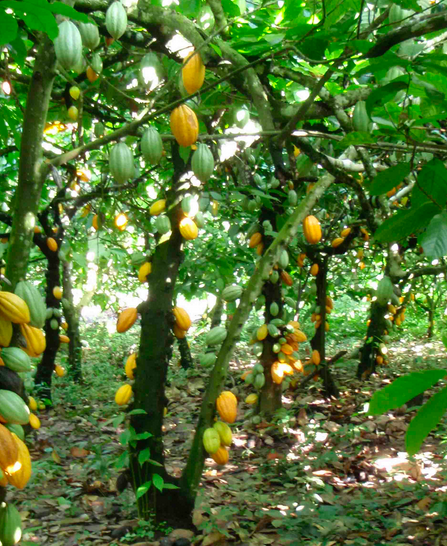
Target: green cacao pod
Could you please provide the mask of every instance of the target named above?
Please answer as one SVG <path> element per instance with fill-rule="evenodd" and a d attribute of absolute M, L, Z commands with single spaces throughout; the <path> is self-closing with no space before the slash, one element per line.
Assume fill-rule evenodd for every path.
<path fill-rule="evenodd" d="M 100 39 L 98 27 L 92 23 L 79 23 L 79 29 L 81 36 L 83 45 L 89 49 L 93 50 L 99 45 Z"/>
<path fill-rule="evenodd" d="M 227 302 L 232 302 L 240 298 L 241 295 L 243 291 L 243 288 L 237 285 L 230 285 L 232 286 L 228 286 L 223 290 L 222 294 L 222 298 Z"/>
<path fill-rule="evenodd" d="M 252 345 L 252 354 L 256 356 L 256 357 L 260 357 L 263 351 L 263 343 L 261 342 L 257 342 Z"/>
<path fill-rule="evenodd" d="M 194 221 L 199 228 L 203 229 L 205 226 L 205 219 L 203 213 L 199 211 L 195 216 L 194 219 Z"/>
<path fill-rule="evenodd" d="M 414 13 L 413 11 L 403 9 L 400 5 L 394 4 L 392 4 L 389 14 L 389 20 L 391 24 L 394 24 L 408 17 Z M 407 21 L 404 22 L 407 23 Z"/>
<path fill-rule="evenodd" d="M 163 143 L 161 137 L 156 128 L 150 126 L 144 133 L 142 137 L 141 144 L 141 150 L 144 157 L 147 162 L 152 165 L 155 165 L 159 163 L 162 157 L 163 153 Z"/>
<path fill-rule="evenodd" d="M 14 293 L 24 300 L 28 306 L 30 313 L 30 325 L 40 329 L 45 325 L 46 311 L 46 307 L 45 302 L 38 289 L 31 283 L 27 281 L 20 281 L 17 285 Z"/>
<path fill-rule="evenodd" d="M 54 308 L 53 311 L 53 316 L 57 318 L 61 318 L 62 314 L 61 310 L 57 308 Z"/>
<path fill-rule="evenodd" d="M 255 376 L 255 374 L 253 373 L 249 373 L 245 378 L 245 383 L 249 385 L 253 384 Z"/>
<path fill-rule="evenodd" d="M 270 314 L 274 317 L 276 317 L 278 315 L 279 311 L 279 307 L 277 303 L 276 302 L 272 302 L 270 306 Z"/>
<path fill-rule="evenodd" d="M 214 170 L 214 160 L 213 155 L 208 146 L 204 144 L 197 144 L 197 150 L 195 150 L 192 157 L 191 166 L 193 171 L 195 175 L 200 181 L 204 183 L 208 181 L 212 174 Z"/>
<path fill-rule="evenodd" d="M 183 212 L 187 215 L 191 215 L 194 209 L 197 205 L 196 204 L 196 200 L 194 196 L 187 196 L 182 199 L 181 206 Z"/>
<path fill-rule="evenodd" d="M 275 318 L 270 321 L 270 323 L 278 327 L 280 327 L 284 326 L 284 321 L 283 319 Z"/>
<path fill-rule="evenodd" d="M 206 451 L 210 454 L 216 453 L 220 446 L 220 437 L 218 431 L 214 428 L 208 428 L 204 431 L 203 438 L 203 444 Z"/>
<path fill-rule="evenodd" d="M 53 308 L 47 308 L 46 311 L 46 320 L 48 320 L 52 318 L 54 310 Z"/>
<path fill-rule="evenodd" d="M 22 426 L 17 424 L 6 423 L 4 426 L 11 432 L 15 433 L 19 439 L 20 438 L 23 442 L 25 439 L 25 434 L 24 430 Z"/>
<path fill-rule="evenodd" d="M 225 340 L 227 336 L 227 332 L 226 328 L 222 327 L 216 327 L 212 329 L 211 329 L 208 333 L 205 340 L 206 345 L 213 346 L 213 345 L 217 345 L 221 343 Z"/>
<path fill-rule="evenodd" d="M 98 74 L 102 73 L 103 67 L 103 63 L 101 58 L 99 54 L 94 54 L 90 65 L 96 74 Z"/>
<path fill-rule="evenodd" d="M 265 382 L 265 376 L 263 372 L 262 374 L 258 374 L 254 379 L 254 381 L 253 385 L 256 389 L 260 389 L 264 386 Z"/>
<path fill-rule="evenodd" d="M 283 363 L 287 362 L 287 357 L 281 350 L 277 355 L 277 359 L 278 361 Z"/>
<path fill-rule="evenodd" d="M 287 250 L 283 250 L 280 255 L 278 262 L 278 264 L 282 269 L 286 269 L 289 263 L 289 256 Z"/>
<path fill-rule="evenodd" d="M 289 297 L 285 297 L 284 300 L 285 304 L 292 308 L 293 310 L 296 306 L 296 302 L 293 299 Z"/>
<path fill-rule="evenodd" d="M 107 30 L 112 38 L 117 40 L 123 35 L 126 30 L 127 26 L 127 14 L 125 9 L 120 1 L 116 1 L 111 4 L 107 10 L 106 15 L 105 21 Z"/>
<path fill-rule="evenodd" d="M 257 173 L 256 172 L 253 176 L 253 180 L 256 185 L 261 186 L 263 185 L 263 180 L 261 176 Z"/>
<path fill-rule="evenodd" d="M 57 330 L 59 326 L 59 323 L 57 319 L 56 318 L 52 318 L 50 322 L 50 326 L 52 330 Z"/>
<path fill-rule="evenodd" d="M 140 267 L 143 263 L 147 261 L 146 255 L 141 252 L 137 251 L 138 252 L 134 252 L 131 256 L 131 265 L 135 267 Z"/>
<path fill-rule="evenodd" d="M 28 407 L 20 396 L 11 391 L 0 389 L 0 414 L 4 419 L 8 423 L 23 425 L 29 423 L 29 416 L 30 412 Z"/>
<path fill-rule="evenodd" d="M 264 369 L 262 365 L 263 364 L 256 364 L 253 368 L 253 372 L 256 376 L 256 374 L 260 374 L 264 373 Z"/>
<path fill-rule="evenodd" d="M 211 9 L 208 5 L 203 5 L 199 11 L 196 22 L 199 27 L 200 28 L 207 33 L 210 33 L 214 26 L 215 22 L 214 14 Z"/>
<path fill-rule="evenodd" d="M 103 123 L 101 122 L 99 122 L 95 124 L 94 129 L 94 133 L 97 138 L 101 138 L 105 133 L 105 127 Z"/>
<path fill-rule="evenodd" d="M 61 66 L 67 70 L 73 69 L 82 57 L 82 40 L 81 35 L 77 27 L 71 22 L 71 21 L 65 20 L 58 27 L 59 31 L 58 35 L 54 41 L 54 47 L 57 59 Z"/>
<path fill-rule="evenodd" d="M 287 342 L 286 338 L 282 337 L 278 340 L 278 341 L 280 345 L 286 344 Z"/>
<path fill-rule="evenodd" d="M 221 421 L 216 421 L 213 425 L 213 427 L 217 432 L 220 438 L 221 445 L 230 446 L 232 442 L 232 434 L 231 429 L 228 424 Z"/>
<path fill-rule="evenodd" d="M 279 279 L 279 275 L 278 271 L 274 270 L 271 274 L 270 277 L 270 281 L 275 284 L 277 283 Z"/>
<path fill-rule="evenodd" d="M 275 343 L 272 348 L 272 349 L 275 354 L 279 353 L 281 349 L 281 345 L 279 343 Z"/>
<path fill-rule="evenodd" d="M 157 87 L 164 76 L 164 72 L 163 67 L 159 60 L 155 52 L 150 52 L 143 57 L 140 63 L 140 70 L 138 74 L 138 79 L 141 85 L 145 87 L 149 91 L 150 91 Z"/>
<path fill-rule="evenodd" d="M 371 128 L 372 124 L 367 112 L 366 105 L 366 101 L 358 101 L 355 106 L 352 121 L 353 127 L 355 131 L 364 132 L 369 132 Z"/>
<path fill-rule="evenodd" d="M 270 323 L 268 325 L 268 333 L 269 333 L 271 337 L 277 337 L 280 335 L 280 331 L 278 329 L 274 324 Z"/>
<path fill-rule="evenodd" d="M 206 367 L 213 366 L 218 356 L 214 353 L 204 353 L 199 356 L 199 361 L 201 366 Z"/>
<path fill-rule="evenodd" d="M 29 357 L 22 349 L 15 347 L 11 347 L 7 348 L 4 348 L 1 353 L 1 358 L 3 359 L 5 366 L 12 370 L 16 372 L 27 372 L 31 370 L 31 361 Z"/>
<path fill-rule="evenodd" d="M 7 503 L 6 506 L 0 508 L 0 543 L 4 546 L 14 546 L 20 542 L 22 534 L 22 522 L 20 514 L 15 506 L 11 503 Z"/>
<path fill-rule="evenodd" d="M 298 201 L 298 197 L 296 191 L 294 190 L 290 190 L 288 194 L 288 201 L 290 206 L 296 206 Z"/>
<path fill-rule="evenodd" d="M 162 235 L 163 235 L 171 231 L 171 223 L 169 218 L 165 215 L 161 215 L 157 217 L 155 222 L 155 226 L 158 232 Z"/>
<path fill-rule="evenodd" d="M 120 142 L 113 147 L 110 154 L 109 163 L 110 172 L 115 180 L 120 184 L 123 184 L 135 176 L 135 167 L 132 152 L 128 146 L 124 143 Z"/>
<path fill-rule="evenodd" d="M 378 285 L 376 294 L 377 296 L 377 301 L 379 305 L 384 306 L 392 296 L 394 292 L 393 291 L 393 284 L 391 280 L 388 276 L 384 276 L 380 281 Z"/>
<path fill-rule="evenodd" d="M 275 189 L 279 187 L 280 185 L 280 181 L 273 176 L 270 181 L 270 187 L 273 189 Z"/>

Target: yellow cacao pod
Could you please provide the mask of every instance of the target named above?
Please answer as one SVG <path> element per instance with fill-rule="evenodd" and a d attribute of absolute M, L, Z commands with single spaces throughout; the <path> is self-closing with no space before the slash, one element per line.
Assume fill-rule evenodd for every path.
<path fill-rule="evenodd" d="M 138 313 L 136 308 L 127 308 L 121 312 L 118 318 L 117 324 L 116 328 L 118 333 L 122 333 L 125 332 L 133 326 L 137 319 Z"/>
<path fill-rule="evenodd" d="M 201 88 L 203 84 L 205 76 L 205 68 L 200 53 L 191 52 L 186 58 L 182 71 L 182 78 L 184 87 L 189 94 L 193 94 Z"/>
<path fill-rule="evenodd" d="M 125 384 L 120 387 L 116 392 L 115 396 L 115 400 L 116 404 L 121 405 L 119 406 L 124 405 L 128 403 L 131 398 L 132 394 L 132 389 L 131 385 L 127 384 Z"/>
<path fill-rule="evenodd" d="M 321 240 L 322 236 L 322 232 L 320 223 L 315 216 L 309 215 L 304 219 L 303 224 L 303 232 L 306 239 L 310 244 L 316 244 Z"/>
<path fill-rule="evenodd" d="M 14 293 L 4 291 L 0 291 L 0 315 L 5 319 L 17 324 L 29 323 L 30 319 L 30 314 L 28 306 L 25 301 Z"/>
<path fill-rule="evenodd" d="M 237 399 L 234 394 L 229 391 L 223 391 L 219 396 L 216 401 L 216 406 L 220 416 L 222 420 L 228 423 L 232 423 L 236 420 L 237 412 Z"/>
<path fill-rule="evenodd" d="M 176 325 L 182 330 L 187 331 L 191 326 L 192 322 L 187 312 L 183 309 L 178 307 L 174 307 L 173 309 L 173 313 L 175 318 Z"/>
<path fill-rule="evenodd" d="M 19 489 L 23 489 L 28 482 L 31 476 L 31 458 L 27 447 L 24 442 L 17 437 L 13 432 L 12 435 L 18 447 L 18 454 L 16 462 L 14 464 L 3 469 L 9 483 L 10 484 Z"/>
<path fill-rule="evenodd" d="M 170 118 L 170 125 L 172 133 L 180 146 L 189 147 L 197 141 L 199 130 L 199 126 L 196 114 L 187 106 L 183 104 L 172 111 Z"/>

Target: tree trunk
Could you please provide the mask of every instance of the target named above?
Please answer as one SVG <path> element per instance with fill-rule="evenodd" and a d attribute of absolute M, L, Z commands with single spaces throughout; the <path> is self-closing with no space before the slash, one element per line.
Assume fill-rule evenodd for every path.
<path fill-rule="evenodd" d="M 60 344 L 59 335 L 60 319 L 53 316 L 46 320 L 44 329 L 46 337 L 46 347 L 41 361 L 38 366 L 35 378 L 35 386 L 40 396 L 51 400 L 51 388 L 52 376 L 55 366 L 55 360 Z M 60 259 L 57 251 L 47 255 L 48 261 L 48 266 L 46 274 L 46 304 L 47 308 L 60 309 L 60 301 L 54 296 L 53 291 L 55 287 L 60 286 Z M 51 327 L 51 322 L 53 319 L 57 320 L 58 325 L 56 330 Z"/>
<path fill-rule="evenodd" d="M 72 272 L 72 264 L 64 260 L 63 265 L 63 290 L 64 298 L 68 301 L 68 305 L 64 306 L 64 313 L 65 319 L 68 325 L 67 334 L 70 340 L 68 349 L 69 351 L 68 361 L 69 367 L 69 373 L 75 382 L 82 382 L 82 350 L 79 326 L 79 312 L 74 305 L 73 300 L 72 284 L 71 280 Z"/>
<path fill-rule="evenodd" d="M 357 372 L 357 377 L 360 379 L 365 379 L 375 372 L 377 363 L 376 362 L 376 357 L 378 353 L 377 348 L 383 341 L 383 337 L 387 326 L 384 317 L 387 311 L 387 305 L 382 306 L 375 300 L 371 305 L 370 322 L 367 331 L 367 338 L 363 346 L 360 350 L 360 360 Z"/>
<path fill-rule="evenodd" d="M 277 360 L 277 354 L 273 352 L 273 345 L 278 341 L 269 335 L 263 341 L 263 350 L 260 361 L 264 368 L 265 383 L 260 393 L 258 405 L 258 409 L 260 414 L 267 419 L 271 419 L 276 411 L 282 407 L 282 385 L 274 382 L 272 378 L 271 369 L 272 364 Z M 277 317 L 281 318 L 283 311 L 281 287 L 281 280 L 275 283 L 269 282 L 265 283 L 263 289 L 263 294 L 265 297 L 265 323 L 268 324 L 274 318 L 270 312 L 270 307 L 273 302 L 277 303 L 279 307 L 279 312 Z"/>
<path fill-rule="evenodd" d="M 181 367 L 184 369 L 190 369 L 193 365 L 193 361 L 189 346 L 188 347 L 188 342 L 186 337 L 178 340 L 179 349 L 181 357 Z"/>
<path fill-rule="evenodd" d="M 55 68 L 56 60 L 52 41 L 43 34 L 39 34 L 40 41 L 28 93 L 21 142 L 18 185 L 14 196 L 13 219 L 7 258 L 6 276 L 14 290 L 16 283 L 25 278 L 28 260 L 31 248 L 34 228 L 39 205 L 42 187 L 46 177 L 47 167 L 42 165 L 42 143 L 48 108 L 55 75 Z"/>
<path fill-rule="evenodd" d="M 164 483 L 175 484 L 179 481 L 168 475 L 164 465 L 162 430 L 164 408 L 166 404 L 165 387 L 168 365 L 172 355 L 174 317 L 172 312 L 174 290 L 180 264 L 183 256 L 181 248 L 184 241 L 179 231 L 178 227 L 182 214 L 180 206 L 176 206 L 169 214 L 172 227 L 171 237 L 165 242 L 156 246 L 152 261 L 152 272 L 149 278 L 149 296 L 147 301 L 140 306 L 141 320 L 141 334 L 135 376 L 133 409 L 144 409 L 145 414 L 132 415 L 131 424 L 137 436 L 137 440 L 130 446 L 130 468 L 134 489 L 138 495 L 139 487 L 148 488 L 146 492 L 137 499 L 137 505 L 140 518 L 148 520 L 153 518 L 157 521 L 164 521 L 173 526 L 190 526 L 193 505 L 182 497 L 182 491 L 178 489 L 159 491 L 154 485 L 161 477 Z M 173 144 L 173 156 L 176 167 L 172 193 L 168 198 L 168 207 L 174 200 L 178 180 L 183 171 L 183 163 L 179 157 L 177 144 Z M 149 461 L 156 461 L 156 466 Z"/>
<path fill-rule="evenodd" d="M 211 314 L 212 319 L 211 320 L 211 324 L 210 328 L 213 329 L 211 328 L 217 327 L 221 325 L 222 315 L 224 308 L 224 302 L 221 296 L 217 296 L 216 302 L 210 314 Z"/>
<path fill-rule="evenodd" d="M 322 259 L 318 258 L 313 258 L 313 263 L 317 263 L 319 267 L 317 275 L 315 279 L 317 289 L 316 298 L 317 305 L 320 309 L 321 323 L 320 327 L 316 329 L 314 336 L 310 342 L 313 350 L 317 350 L 320 355 L 321 362 L 319 366 L 319 374 L 323 381 L 323 386 L 326 396 L 338 398 L 339 392 L 326 361 L 325 345 L 327 313 L 326 309 L 327 301 L 327 282 L 328 258 L 327 256 Z"/>
<path fill-rule="evenodd" d="M 428 309 L 428 325 L 427 336 L 429 339 L 432 338 L 434 331 L 434 313 L 435 315 L 434 299 L 432 299 L 428 301 L 430 306 Z"/>

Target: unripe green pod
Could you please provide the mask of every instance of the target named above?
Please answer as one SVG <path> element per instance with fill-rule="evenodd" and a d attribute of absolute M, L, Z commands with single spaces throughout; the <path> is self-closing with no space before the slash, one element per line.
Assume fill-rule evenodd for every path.
<path fill-rule="evenodd" d="M 249 385 L 253 384 L 255 376 L 255 374 L 253 373 L 249 373 L 245 378 L 245 383 Z"/>
<path fill-rule="evenodd" d="M 54 312 L 53 308 L 47 308 L 46 313 L 46 320 L 47 320 L 51 319 L 53 315 L 53 310 Z"/>
<path fill-rule="evenodd" d="M 263 343 L 261 342 L 256 342 L 252 347 L 252 355 L 253 353 L 256 357 L 260 357 L 263 351 Z"/>
<path fill-rule="evenodd" d="M 276 302 L 272 302 L 270 306 L 270 314 L 275 317 L 278 315 L 279 311 L 279 307 L 277 303 Z"/>
<path fill-rule="evenodd" d="M 268 331 L 271 337 L 277 337 L 280 335 L 280 331 L 278 329 L 274 324 L 270 323 L 267 325 Z"/>
<path fill-rule="evenodd" d="M 285 297 L 284 300 L 286 304 L 287 305 L 293 309 L 296 307 L 296 303 L 293 299 L 289 297 Z"/>
<path fill-rule="evenodd" d="M 275 353 L 279 353 L 281 349 L 281 345 L 279 343 L 275 343 L 272 348 L 273 352 Z"/>
<path fill-rule="evenodd" d="M 256 364 L 253 369 L 253 373 L 256 374 L 262 374 L 264 373 L 264 369 L 262 365 L 260 364 Z"/>
<path fill-rule="evenodd" d="M 279 352 L 277 356 L 278 361 L 284 363 L 287 361 L 287 357 L 286 356 L 283 352 Z"/>
<path fill-rule="evenodd" d="M 279 275 L 278 271 L 274 270 L 271 274 L 270 277 L 270 281 L 274 284 L 276 284 L 277 283 L 279 279 Z"/>
<path fill-rule="evenodd" d="M 284 326 L 284 320 L 277 318 L 270 320 L 270 323 L 278 327 L 280 327 Z"/>
<path fill-rule="evenodd" d="M 51 329 L 56 330 L 58 329 L 59 325 L 58 320 L 54 318 L 52 320 L 51 318 L 50 325 Z"/>
<path fill-rule="evenodd" d="M 287 342 L 286 338 L 282 337 L 278 340 L 278 341 L 280 345 L 286 344 Z"/>
<path fill-rule="evenodd" d="M 296 192 L 294 191 L 296 190 L 290 190 L 288 194 L 288 199 L 290 207 L 291 206 L 296 206 L 298 201 L 298 197 Z"/>
<path fill-rule="evenodd" d="M 286 269 L 289 263 L 289 256 L 287 250 L 283 250 L 280 255 L 278 262 L 279 266 L 283 269 Z"/>
<path fill-rule="evenodd" d="M 279 187 L 280 186 L 280 182 L 274 177 L 272 177 L 270 183 L 270 187 L 273 189 L 275 189 Z"/>
<path fill-rule="evenodd" d="M 253 384 L 256 389 L 260 389 L 264 386 L 265 382 L 265 378 L 264 373 L 263 373 L 256 375 L 256 376 Z"/>
<path fill-rule="evenodd" d="M 53 316 L 57 318 L 61 318 L 62 314 L 62 311 L 61 310 L 57 308 L 53 308 Z"/>

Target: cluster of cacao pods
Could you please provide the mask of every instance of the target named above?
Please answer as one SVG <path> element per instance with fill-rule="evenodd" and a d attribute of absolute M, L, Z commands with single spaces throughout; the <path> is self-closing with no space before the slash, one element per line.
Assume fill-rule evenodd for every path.
<path fill-rule="evenodd" d="M 232 434 L 231 429 L 228 424 L 222 421 L 216 421 L 213 425 L 205 430 L 203 436 L 203 445 L 206 451 L 217 464 L 224 465 L 229 461 L 229 451 L 227 447 L 231 446 L 232 440 Z"/>
<path fill-rule="evenodd" d="M 173 312 L 175 320 L 173 328 L 174 335 L 179 339 L 183 339 L 186 335 L 186 333 L 192 325 L 192 322 L 187 312 L 182 308 L 178 307 L 174 307 Z"/>
<path fill-rule="evenodd" d="M 322 321 L 321 312 L 321 308 L 315 304 L 312 309 L 311 320 L 314 324 L 316 330 L 321 327 Z M 326 301 L 325 310 L 327 315 L 331 314 L 334 306 L 332 298 L 330 296 L 326 296 Z M 327 320 L 325 323 L 325 330 L 326 332 L 330 330 L 330 326 Z"/>

